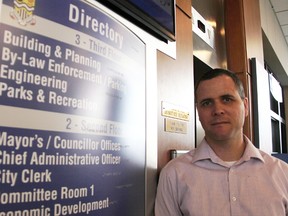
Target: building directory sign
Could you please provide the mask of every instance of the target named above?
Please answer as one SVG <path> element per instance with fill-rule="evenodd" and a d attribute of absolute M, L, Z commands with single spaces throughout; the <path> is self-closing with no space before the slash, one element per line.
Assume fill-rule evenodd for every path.
<path fill-rule="evenodd" d="M 90 2 L 75 0 L 36 0 L 1 0 L 0 5 L 0 141 L 0 215 L 35 215 L 39 216 L 88 215 L 113 216 L 111 215 L 139 216 L 144 215 L 145 203 L 145 56 L 145 44 L 125 26 Z"/>

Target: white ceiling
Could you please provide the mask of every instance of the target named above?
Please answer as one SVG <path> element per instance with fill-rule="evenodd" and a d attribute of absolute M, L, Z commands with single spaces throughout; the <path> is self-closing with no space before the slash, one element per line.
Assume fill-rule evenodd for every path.
<path fill-rule="evenodd" d="M 288 0 L 270 0 L 272 6 L 276 15 L 285 38 L 288 46 Z"/>

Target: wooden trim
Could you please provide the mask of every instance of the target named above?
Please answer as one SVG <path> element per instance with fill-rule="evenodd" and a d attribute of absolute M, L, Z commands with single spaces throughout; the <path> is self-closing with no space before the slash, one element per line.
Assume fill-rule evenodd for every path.
<path fill-rule="evenodd" d="M 192 11 L 191 6 L 192 2 L 188 0 L 176 0 L 176 4 L 178 8 L 184 12 L 187 16 L 191 18 L 192 16 Z"/>
<path fill-rule="evenodd" d="M 245 33 L 244 11 L 243 10 L 243 0 L 225 0 L 225 31 L 226 37 L 227 59 L 227 65 L 229 69 L 235 72 L 247 72 L 248 70 L 247 57 L 247 53 Z"/>

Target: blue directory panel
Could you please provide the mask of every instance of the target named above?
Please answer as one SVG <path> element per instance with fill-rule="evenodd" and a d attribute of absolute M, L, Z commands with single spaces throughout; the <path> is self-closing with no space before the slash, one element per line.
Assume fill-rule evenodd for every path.
<path fill-rule="evenodd" d="M 125 26 L 92 4 L 85 1 L 68 0 L 2 0 L 0 16 L 0 215 L 35 215 L 39 216 L 90 215 L 113 216 L 111 215 L 139 216 L 144 215 L 145 187 L 145 44 Z"/>

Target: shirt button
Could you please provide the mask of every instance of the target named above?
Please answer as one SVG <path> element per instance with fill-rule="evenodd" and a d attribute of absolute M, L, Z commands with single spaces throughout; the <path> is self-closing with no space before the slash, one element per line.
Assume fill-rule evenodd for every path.
<path fill-rule="evenodd" d="M 232 197 L 232 201 L 236 202 L 235 201 L 238 199 L 236 197 Z"/>

